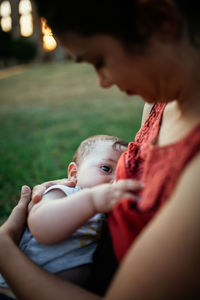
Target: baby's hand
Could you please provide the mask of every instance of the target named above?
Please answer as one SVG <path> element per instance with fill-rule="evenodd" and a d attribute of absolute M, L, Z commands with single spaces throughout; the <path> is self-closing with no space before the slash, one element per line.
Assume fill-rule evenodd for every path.
<path fill-rule="evenodd" d="M 133 180 L 127 179 L 129 180 L 119 180 L 118 182 L 111 184 L 103 184 L 95 187 L 91 189 L 92 194 L 92 198 L 95 210 L 99 213 L 106 213 L 110 211 L 111 211 L 112 207 L 122 198 L 128 198 L 134 201 L 138 201 L 139 199 L 137 192 L 141 190 L 144 186 L 141 182 Z"/>

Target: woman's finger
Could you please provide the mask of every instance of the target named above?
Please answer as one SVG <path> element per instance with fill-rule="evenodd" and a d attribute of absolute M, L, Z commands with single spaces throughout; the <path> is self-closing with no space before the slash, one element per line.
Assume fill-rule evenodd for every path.
<path fill-rule="evenodd" d="M 32 201 L 33 203 L 37 203 L 41 200 L 42 196 L 46 190 L 47 189 L 53 185 L 56 184 L 56 181 L 49 181 L 42 184 L 38 185 L 37 185 L 33 188 L 32 195 Z"/>
<path fill-rule="evenodd" d="M 46 190 L 47 189 L 52 186 L 55 185 L 59 184 L 68 186 L 69 187 L 75 187 L 76 184 L 73 182 L 67 179 L 57 179 L 59 180 L 49 181 L 44 183 L 40 185 L 38 185 L 33 188 L 32 197 L 32 201 L 34 204 L 38 203 L 41 199 L 43 195 Z"/>
<path fill-rule="evenodd" d="M 76 183 L 68 179 L 64 178 L 65 179 L 61 179 L 57 180 L 56 184 L 67 185 L 65 186 L 71 187 L 75 187 L 76 185 Z"/>
<path fill-rule="evenodd" d="M 14 218 L 12 219 L 15 220 L 16 223 L 20 221 L 19 219 L 24 218 L 26 218 L 25 217 L 27 213 L 27 209 L 29 204 L 31 200 L 31 191 L 30 187 L 29 187 L 25 185 L 25 186 L 22 187 L 21 192 L 20 199 L 18 203 L 13 210 L 13 211 L 17 211 L 10 215 L 10 218 Z"/>
<path fill-rule="evenodd" d="M 38 185 L 34 187 L 32 193 L 32 202 L 34 203 L 38 203 L 41 199 L 43 194 L 48 187 L 45 185 Z"/>
<path fill-rule="evenodd" d="M 28 206 L 29 203 L 31 198 L 31 190 L 29 186 L 24 185 L 23 187 L 22 185 L 20 200 L 19 199 L 19 204 L 24 204 L 22 205 Z"/>
<path fill-rule="evenodd" d="M 0 231 L 4 234 L 9 236 L 17 243 L 18 243 L 25 227 L 26 222 L 27 210 L 28 205 L 31 199 L 31 189 L 27 186 L 23 186 L 21 190 L 21 194 L 20 199 L 17 205 L 15 206 L 6 222 L 2 225 Z"/>

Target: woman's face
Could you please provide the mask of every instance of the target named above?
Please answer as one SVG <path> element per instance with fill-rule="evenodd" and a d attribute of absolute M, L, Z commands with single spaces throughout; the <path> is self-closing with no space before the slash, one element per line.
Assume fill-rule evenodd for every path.
<path fill-rule="evenodd" d="M 169 76 L 172 72 L 172 67 L 175 68 L 175 63 L 168 53 L 160 51 L 161 46 L 155 45 L 154 44 L 150 46 L 142 52 L 127 50 L 119 40 L 113 37 L 106 35 L 97 35 L 89 37 L 82 37 L 74 35 L 69 35 L 64 40 L 64 45 L 76 62 L 87 62 L 93 65 L 97 73 L 99 80 L 100 87 L 107 88 L 116 85 L 121 91 L 129 95 L 139 95 L 143 97 L 146 102 L 153 103 L 160 101 L 169 101 L 174 99 L 175 93 L 172 88 L 172 83 L 170 82 L 173 76 Z"/>

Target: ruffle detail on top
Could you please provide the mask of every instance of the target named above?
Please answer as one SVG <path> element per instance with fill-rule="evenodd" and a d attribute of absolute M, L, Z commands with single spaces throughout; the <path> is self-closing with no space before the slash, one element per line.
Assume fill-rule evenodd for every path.
<path fill-rule="evenodd" d="M 132 179 L 137 179 L 137 180 L 141 179 L 141 169 L 140 171 L 143 162 L 142 158 L 140 156 L 140 148 L 138 144 L 133 142 L 130 142 L 128 146 L 128 150 L 127 152 L 125 164 L 126 164 L 126 168 Z"/>
<path fill-rule="evenodd" d="M 137 204 L 129 199 L 125 198 L 116 204 L 109 217 L 109 226 L 116 255 L 119 261 L 121 260 L 129 247 L 151 219 L 157 212 L 170 198 L 184 169 L 200 150 L 200 123 L 185 136 L 177 142 L 164 146 L 156 146 L 158 136 L 162 120 L 163 112 L 166 105 L 157 103 L 148 118 L 137 134 L 134 142 L 129 143 L 128 150 L 121 156 L 117 166 L 116 179 L 133 179 L 142 181 L 145 185 L 144 190 L 140 193 L 141 199 Z"/>

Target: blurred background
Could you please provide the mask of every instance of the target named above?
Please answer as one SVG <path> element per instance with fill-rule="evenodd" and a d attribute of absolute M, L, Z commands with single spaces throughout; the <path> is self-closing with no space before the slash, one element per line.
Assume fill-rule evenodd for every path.
<path fill-rule="evenodd" d="M 24 183 L 31 187 L 44 181 L 67 177 L 67 165 L 71 160 L 74 152 L 81 141 L 91 135 L 102 134 L 116 135 L 129 141 L 133 140 L 140 125 L 143 103 L 139 97 L 129 97 L 120 93 L 116 87 L 106 90 L 100 88 L 94 71 L 92 67 L 83 63 L 77 65 L 72 62 L 68 54 L 54 38 L 52 31 L 46 24 L 45 20 L 38 18 L 33 1 L 27 0 L 0 0 L 0 124 L 1 128 L 0 133 L 0 224 L 4 221 L 19 198 L 20 188 Z"/>

